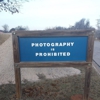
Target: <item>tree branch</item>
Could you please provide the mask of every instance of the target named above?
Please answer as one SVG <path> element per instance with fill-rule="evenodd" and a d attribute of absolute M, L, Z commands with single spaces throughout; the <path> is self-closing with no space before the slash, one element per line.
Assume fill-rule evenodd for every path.
<path fill-rule="evenodd" d="M 7 12 L 8 11 L 12 13 L 12 14 L 15 13 L 19 13 L 19 10 L 22 5 L 20 4 L 23 4 L 25 1 L 28 2 L 28 0 L 0 0 L 0 13 L 2 11 L 6 11 Z"/>

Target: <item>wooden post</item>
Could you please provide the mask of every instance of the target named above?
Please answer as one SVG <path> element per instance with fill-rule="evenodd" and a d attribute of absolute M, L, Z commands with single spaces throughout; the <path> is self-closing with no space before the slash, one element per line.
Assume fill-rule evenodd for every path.
<path fill-rule="evenodd" d="M 86 67 L 85 76 L 85 81 L 84 94 L 83 100 L 88 100 L 89 99 L 89 95 L 90 85 L 91 71 L 92 68 L 91 65 Z"/>
<path fill-rule="evenodd" d="M 16 89 L 16 96 L 18 100 L 22 99 L 21 98 L 21 79 L 20 68 L 15 68 L 15 77 Z"/>

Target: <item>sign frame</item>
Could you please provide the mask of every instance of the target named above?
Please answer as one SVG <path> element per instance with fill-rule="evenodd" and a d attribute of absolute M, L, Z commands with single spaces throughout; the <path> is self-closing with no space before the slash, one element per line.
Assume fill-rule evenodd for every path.
<path fill-rule="evenodd" d="M 16 90 L 16 95 L 19 100 L 21 97 L 21 77 L 20 68 L 30 68 L 30 67 L 34 68 L 51 67 L 82 67 L 86 68 L 85 80 L 84 93 L 84 100 L 88 100 L 89 95 L 90 79 L 91 74 L 92 60 L 93 54 L 94 38 L 94 32 L 96 32 L 92 29 L 87 29 L 89 30 L 75 30 L 59 31 L 55 31 L 51 30 L 45 31 L 16 31 L 12 33 L 13 47 L 14 63 L 15 74 Z M 82 37 L 87 36 L 88 38 L 87 56 L 87 60 L 83 62 L 75 62 L 75 61 L 73 62 L 69 61 L 71 62 L 66 61 L 68 62 L 63 61 L 65 62 L 20 62 L 19 46 L 18 39 L 20 37 L 26 37 L 24 38 L 31 37 L 35 37 L 33 38 L 38 37 L 61 37 L 59 36 L 64 37 L 72 36 L 79 37 L 79 36 Z"/>

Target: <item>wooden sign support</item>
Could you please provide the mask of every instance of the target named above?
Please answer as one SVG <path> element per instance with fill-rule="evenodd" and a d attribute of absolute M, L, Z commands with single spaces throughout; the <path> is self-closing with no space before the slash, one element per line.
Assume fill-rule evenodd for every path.
<path fill-rule="evenodd" d="M 13 44 L 14 62 L 15 75 L 16 91 L 16 95 L 18 99 L 18 100 L 21 99 L 21 74 L 20 69 L 23 68 L 33 68 L 50 67 L 78 67 L 76 66 L 84 67 L 86 69 L 85 76 L 84 94 L 84 99 L 82 100 L 88 100 L 89 96 L 90 80 L 91 75 L 92 61 L 93 54 L 94 38 L 94 30 L 77 30 L 73 31 L 72 30 L 68 31 L 17 31 L 13 33 L 12 34 L 13 40 Z M 36 53 L 38 55 L 35 55 L 37 58 L 35 60 L 37 59 L 38 60 L 36 62 L 32 57 L 31 61 L 30 59 L 24 59 L 24 58 L 21 52 L 24 52 L 20 50 L 22 45 L 24 49 L 24 46 L 20 42 L 24 43 L 23 42 L 23 40 L 28 38 L 29 40 L 31 37 L 32 41 L 36 39 L 35 38 L 39 39 L 44 38 L 50 38 L 46 40 L 50 40 L 49 43 L 53 37 L 54 38 L 61 38 L 61 41 L 63 40 L 62 38 L 65 38 L 66 36 L 66 42 L 68 38 L 70 38 L 68 41 L 73 40 L 74 42 L 72 43 L 77 43 L 76 47 L 72 45 L 72 47 L 68 47 L 66 47 L 71 49 L 73 46 L 73 48 L 78 49 L 78 47 L 77 46 L 80 45 L 78 40 L 78 37 L 79 38 L 84 37 L 82 38 L 86 37 L 86 39 L 82 39 L 88 41 L 86 42 L 85 42 L 87 46 L 85 46 L 84 41 L 81 41 L 86 48 L 86 52 L 85 54 L 83 49 L 83 53 L 82 56 L 80 52 L 79 56 L 80 54 L 83 58 L 84 59 L 80 58 L 78 59 L 75 55 L 74 57 L 74 53 L 75 49 L 74 51 L 70 51 L 73 53 L 69 58 L 65 57 L 63 57 L 59 60 L 60 59 L 56 59 L 59 61 L 53 61 L 52 62 L 50 58 L 49 60 L 51 61 L 46 61 L 45 62 L 46 58 L 43 62 L 41 58 L 42 57 L 37 57 L 38 56 L 39 56 L 38 53 Z M 86 61 L 85 58 L 84 53 L 85 55 L 86 53 Z M 29 49 L 32 48 L 31 46 Z M 30 44 L 29 44 L 30 46 L 32 45 Z M 53 46 L 54 50 L 56 47 L 54 48 Z M 35 51 L 34 52 L 31 53 L 35 53 Z M 75 38 L 77 38 L 77 39 L 74 39 Z M 57 52 L 56 55 L 57 57 Z M 71 38 L 73 38 L 72 40 Z M 31 41 L 30 39 L 29 41 Z M 66 48 L 65 46 L 64 48 Z M 27 50 L 26 52 L 28 52 Z M 26 61 L 28 60 L 30 61 Z M 60 50 L 60 47 L 59 48 Z M 30 55 L 31 57 L 31 54 Z M 73 59 L 74 58 L 76 59 Z"/>

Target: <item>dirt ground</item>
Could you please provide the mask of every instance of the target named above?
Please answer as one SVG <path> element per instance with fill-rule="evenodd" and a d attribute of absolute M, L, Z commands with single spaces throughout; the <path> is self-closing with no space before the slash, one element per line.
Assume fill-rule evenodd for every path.
<path fill-rule="evenodd" d="M 10 36 L 10 34 L 6 33 L 5 34 L 1 33 L 0 34 L 0 45 L 6 41 Z"/>

